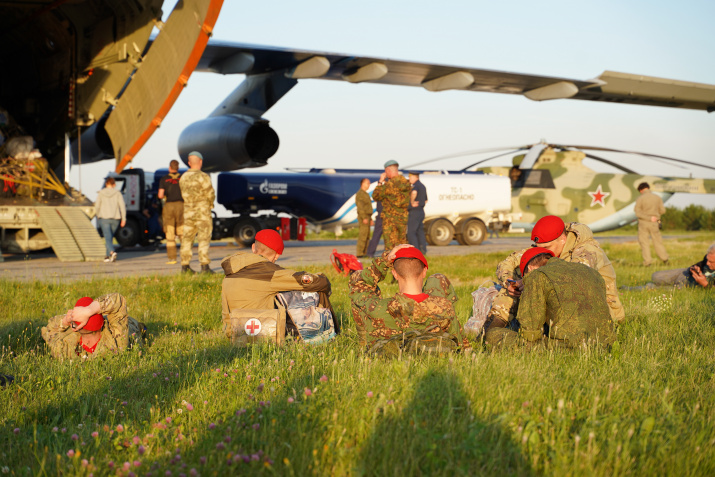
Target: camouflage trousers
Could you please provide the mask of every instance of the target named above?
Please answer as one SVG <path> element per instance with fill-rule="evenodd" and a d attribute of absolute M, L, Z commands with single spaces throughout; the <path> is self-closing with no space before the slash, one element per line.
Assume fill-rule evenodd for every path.
<path fill-rule="evenodd" d="M 516 308 L 518 305 L 518 301 L 507 294 L 506 288 L 502 288 L 497 294 L 494 299 L 485 326 L 486 331 L 485 336 L 485 344 L 495 346 L 507 341 L 512 345 L 516 340 L 517 335 L 509 328 L 509 324 L 516 318 Z"/>
<path fill-rule="evenodd" d="M 183 232 L 183 224 L 184 220 L 183 213 L 183 201 L 175 201 L 173 202 L 166 202 L 163 209 L 162 215 L 164 226 L 164 230 L 166 238 L 166 243 L 167 255 L 169 259 L 175 261 L 177 257 L 176 237 L 182 238 Z"/>
<path fill-rule="evenodd" d="M 192 257 L 192 249 L 194 240 L 198 234 L 198 251 L 199 261 L 201 265 L 207 265 L 211 262 L 208 253 L 213 227 L 211 214 L 210 210 L 206 211 L 202 210 L 192 210 L 185 208 L 184 213 L 183 236 L 181 242 L 180 256 L 182 266 L 189 265 Z"/>
<path fill-rule="evenodd" d="M 356 327 L 358 338 L 359 345 L 361 349 L 365 349 L 367 346 L 367 332 L 365 324 L 366 320 L 370 320 L 369 319 L 366 314 L 353 304 L 351 304 L 351 311 L 352 317 Z"/>
<path fill-rule="evenodd" d="M 407 217 L 391 218 L 384 217 L 383 222 L 383 237 L 385 246 L 385 250 L 390 250 L 398 245 L 408 243 L 407 238 Z"/>

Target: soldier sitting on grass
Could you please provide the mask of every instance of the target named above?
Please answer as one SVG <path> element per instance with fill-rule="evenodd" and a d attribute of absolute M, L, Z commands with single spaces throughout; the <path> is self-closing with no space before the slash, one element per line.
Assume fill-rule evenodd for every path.
<path fill-rule="evenodd" d="M 532 347 L 543 344 L 550 348 L 555 347 L 575 348 L 585 345 L 598 345 L 606 347 L 616 340 L 606 295 L 605 281 L 597 271 L 583 264 L 569 262 L 554 256 L 554 252 L 542 247 L 533 247 L 525 252 L 521 258 L 520 265 L 524 288 L 520 298 L 517 319 L 519 328 L 518 332 L 507 328 L 490 329 L 491 335 L 490 346 L 521 346 Z"/>
<path fill-rule="evenodd" d="M 89 358 L 120 353 L 144 341 L 146 330 L 144 324 L 127 315 L 126 302 L 124 297 L 116 292 L 95 299 L 84 297 L 78 300 L 75 306 L 64 315 L 59 315 L 51 318 L 47 326 L 41 329 L 41 333 L 48 346 L 53 357 L 62 359 L 78 357 Z"/>
<path fill-rule="evenodd" d="M 379 341 L 402 335 L 409 331 L 441 333 L 449 333 L 456 339 L 457 345 L 465 349 L 470 348 L 470 344 L 462 335 L 453 304 L 457 299 L 454 289 L 447 277 L 441 274 L 432 275 L 425 281 L 429 265 L 423 254 L 416 248 L 410 245 L 398 245 L 375 260 L 368 269 L 353 272 L 350 278 L 350 295 L 353 318 L 356 324 L 360 347 L 374 347 Z M 383 298 L 377 284 L 384 279 L 390 272 L 397 282 L 400 290 L 394 297 Z"/>

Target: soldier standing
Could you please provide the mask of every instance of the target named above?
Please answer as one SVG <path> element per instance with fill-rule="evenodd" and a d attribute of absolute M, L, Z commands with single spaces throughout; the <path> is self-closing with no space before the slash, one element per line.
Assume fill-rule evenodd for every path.
<path fill-rule="evenodd" d="M 423 254 L 427 253 L 426 239 L 424 227 L 424 221 L 425 217 L 424 208 L 427 202 L 427 193 L 426 188 L 423 183 L 419 180 L 419 172 L 409 172 L 409 181 L 412 187 L 410 195 L 410 203 L 408 211 L 407 237 L 410 244 L 419 249 Z"/>
<path fill-rule="evenodd" d="M 360 187 L 355 196 L 358 219 L 359 231 L 357 246 L 357 258 L 364 257 L 367 253 L 367 247 L 370 236 L 370 228 L 372 215 L 373 211 L 371 198 L 367 192 L 371 181 L 367 178 L 363 178 Z"/>
<path fill-rule="evenodd" d="M 638 189 L 641 194 L 636 201 L 634 210 L 638 220 L 638 238 L 642 253 L 643 260 L 646 267 L 650 266 L 652 261 L 650 250 L 649 238 L 652 238 L 656 254 L 664 263 L 668 262 L 668 255 L 662 242 L 662 238 L 660 232 L 660 217 L 665 213 L 665 209 L 662 199 L 651 192 L 648 183 L 644 182 L 638 185 Z"/>
<path fill-rule="evenodd" d="M 194 238 L 198 235 L 198 253 L 201 266 L 201 273 L 215 273 L 210 269 L 209 246 L 213 228 L 211 212 L 215 198 L 215 193 L 209 175 L 201 171 L 203 156 L 198 152 L 194 151 L 189 154 L 188 159 L 189 170 L 182 175 L 179 182 L 182 196 L 184 201 L 184 235 L 181 242 L 180 254 L 182 269 L 182 273 L 196 273 L 190 266 Z"/>
<path fill-rule="evenodd" d="M 179 164 L 177 160 L 171 160 L 169 168 L 169 173 L 161 178 L 157 197 L 160 199 L 166 199 L 162 214 L 168 260 L 167 264 L 173 265 L 177 263 L 177 257 L 176 236 L 181 239 L 183 232 L 184 210 L 184 203 L 179 183 L 181 175 L 178 171 L 179 169 Z"/>
<path fill-rule="evenodd" d="M 385 246 L 385 250 L 390 250 L 396 246 L 407 242 L 406 233 L 411 186 L 407 179 L 399 173 L 398 163 L 393 160 L 385 162 L 385 172 L 381 174 L 378 185 L 373 192 L 373 198 L 382 202 L 383 231 Z"/>
<path fill-rule="evenodd" d="M 382 204 L 380 201 L 376 201 L 376 208 L 375 206 L 376 215 L 372 237 L 367 248 L 366 255 L 369 257 L 374 257 L 376 250 L 383 233 L 382 208 Z"/>

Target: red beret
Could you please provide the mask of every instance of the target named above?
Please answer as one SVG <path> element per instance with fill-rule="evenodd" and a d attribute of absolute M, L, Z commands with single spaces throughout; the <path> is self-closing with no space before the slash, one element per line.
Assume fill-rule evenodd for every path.
<path fill-rule="evenodd" d="M 104 317 L 100 314 L 93 314 L 89 319 L 83 330 L 90 331 L 97 331 L 101 330 L 104 322 Z M 89 297 L 83 297 L 76 302 L 75 307 L 85 307 L 90 305 L 93 301 L 93 299 Z M 75 320 L 74 324 L 78 325 L 81 323 Z"/>
<path fill-rule="evenodd" d="M 284 245 L 283 241 L 281 237 L 276 230 L 272 229 L 265 229 L 258 232 L 255 237 L 256 241 L 260 242 L 276 252 L 277 254 L 281 255 L 284 250 Z"/>
<path fill-rule="evenodd" d="M 402 258 L 415 258 L 419 260 L 424 264 L 425 268 L 428 268 L 428 264 L 426 259 L 419 249 L 412 246 L 410 247 L 406 247 L 401 249 L 396 252 L 395 256 L 395 260 Z"/>
<path fill-rule="evenodd" d="M 538 255 L 543 253 L 551 255 L 553 258 L 554 253 L 547 249 L 540 247 L 532 247 L 525 252 L 522 257 L 520 263 L 520 269 L 522 277 L 524 276 L 524 272 L 526 267 L 531 259 Z"/>
<path fill-rule="evenodd" d="M 561 236 L 565 229 L 565 225 L 562 219 L 556 216 L 550 215 L 541 218 L 535 225 L 532 231 L 531 238 L 535 243 L 547 243 L 556 239 Z"/>

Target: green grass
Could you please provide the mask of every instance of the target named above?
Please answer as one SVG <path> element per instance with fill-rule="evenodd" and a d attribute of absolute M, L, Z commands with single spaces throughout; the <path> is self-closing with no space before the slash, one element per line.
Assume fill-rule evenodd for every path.
<path fill-rule="evenodd" d="M 621 293 L 627 316 L 611 353 L 549 351 L 491 354 L 482 352 L 445 358 L 426 357 L 387 361 L 368 359 L 358 349 L 350 316 L 346 280 L 328 266 L 311 269 L 329 274 L 334 289 L 332 300 L 346 333 L 326 345 L 309 347 L 291 342 L 281 348 L 266 346 L 237 349 L 228 345 L 220 332 L 220 277 L 146 277 L 53 284 L 0 281 L 0 372 L 16 375 L 16 383 L 0 392 L 0 475 L 169 475 L 221 475 L 232 474 L 325 475 L 713 475 L 715 471 L 715 299 L 711 290 L 662 290 Z M 149 345 L 114 358 L 58 362 L 48 356 L 39 331 L 49 318 L 71 307 L 79 296 L 97 296 L 114 290 L 127 296 L 130 314 L 149 325 Z M 458 290 L 457 312 L 463 323 L 471 312 L 470 292 L 491 276 L 504 253 L 430 258 L 430 271 L 447 273 Z M 638 244 L 605 245 L 617 271 L 620 285 L 643 285 L 654 269 L 641 268 Z M 673 267 L 685 267 L 701 258 L 711 238 L 704 235 L 667 241 Z"/>

